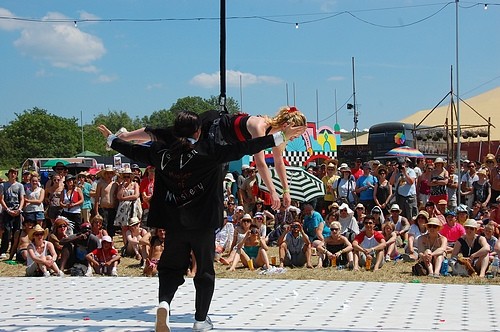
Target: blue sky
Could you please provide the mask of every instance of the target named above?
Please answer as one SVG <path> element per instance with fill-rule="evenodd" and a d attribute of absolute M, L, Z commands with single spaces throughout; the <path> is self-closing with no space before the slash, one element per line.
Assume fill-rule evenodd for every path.
<path fill-rule="evenodd" d="M 228 94 L 242 104 L 243 111 L 252 114 L 273 114 L 287 102 L 286 85 L 290 105 L 294 102 L 307 116 L 309 121 L 333 127 L 336 94 L 339 124 L 348 131 L 353 128 L 352 114 L 343 105 L 352 97 L 352 74 L 351 57 L 355 58 L 356 101 L 358 105 L 360 130 L 378 122 L 397 121 L 418 110 L 432 108 L 450 91 L 450 65 L 455 66 L 455 3 L 423 0 L 359 0 L 355 1 L 313 0 L 227 0 L 227 46 Z M 90 1 L 73 0 L 69 1 L 1 1 L 0 17 L 30 18 L 44 21 L 58 19 L 69 22 L 47 23 L 0 19 L 0 125 L 4 125 L 15 118 L 15 113 L 37 106 L 59 116 L 78 117 L 83 111 L 83 123 L 89 123 L 94 115 L 112 110 L 127 112 L 131 117 L 148 115 L 157 110 L 170 107 L 177 99 L 187 96 L 200 96 L 204 98 L 219 94 L 219 20 L 219 0 L 191 0 L 161 1 L 124 0 Z M 468 98 L 500 85 L 500 1 L 489 2 L 488 9 L 484 10 L 484 3 L 460 1 L 460 39 L 459 60 L 460 94 L 462 98 Z M 112 21 L 113 19 L 165 19 L 158 22 Z M 103 21 L 82 22 L 86 19 Z"/>

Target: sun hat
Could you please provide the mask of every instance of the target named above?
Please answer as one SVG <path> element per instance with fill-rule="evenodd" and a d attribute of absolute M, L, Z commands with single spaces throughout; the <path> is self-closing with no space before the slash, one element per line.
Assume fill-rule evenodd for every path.
<path fill-rule="evenodd" d="M 333 202 L 332 204 L 328 206 L 328 209 L 331 210 L 334 208 L 338 209 L 339 207 L 338 203 L 337 202 Z"/>
<path fill-rule="evenodd" d="M 29 232 L 28 236 L 30 241 L 33 241 L 34 235 L 34 234 L 39 233 L 43 233 L 43 239 L 47 238 L 49 231 L 48 229 L 44 229 L 43 227 L 38 224 L 36 224 Z"/>
<path fill-rule="evenodd" d="M 131 168 L 127 167 L 120 169 L 119 173 L 122 174 L 131 174 L 133 173 Z"/>
<path fill-rule="evenodd" d="M 472 219 L 467 219 L 463 226 L 465 227 L 463 228 L 467 227 L 471 227 L 476 228 L 478 227 L 477 221 L 476 223 L 476 220 Z"/>
<path fill-rule="evenodd" d="M 140 169 L 140 166 L 139 168 L 138 164 L 132 164 L 131 169 Z"/>
<path fill-rule="evenodd" d="M 478 171 L 477 172 L 478 177 L 480 175 L 486 176 L 487 177 L 488 175 L 485 169 L 482 168 Z"/>
<path fill-rule="evenodd" d="M 64 162 L 58 161 L 52 168 L 55 172 L 57 168 L 64 168 L 62 169 L 67 170 L 67 166 L 63 163 Z"/>
<path fill-rule="evenodd" d="M 252 216 L 251 218 L 250 214 L 245 214 L 242 218 L 242 220 L 252 220 Z"/>
<path fill-rule="evenodd" d="M 103 242 L 113 243 L 113 242 L 112 238 L 108 235 L 104 236 L 103 236 L 101 240 Z"/>
<path fill-rule="evenodd" d="M 69 174 L 65 176 L 64 182 L 68 182 L 67 181 L 76 179 L 76 177 L 74 175 L 70 174 Z"/>
<path fill-rule="evenodd" d="M 86 177 L 90 175 L 91 174 L 86 171 L 82 171 L 78 173 L 78 176 L 84 176 Z"/>
<path fill-rule="evenodd" d="M 135 217 L 130 218 L 129 226 L 133 226 L 140 223 L 140 222 L 139 218 L 134 216 Z"/>
<path fill-rule="evenodd" d="M 372 215 L 374 212 L 379 212 L 377 213 L 382 214 L 382 211 L 380 207 L 378 206 L 374 206 L 371 211 Z"/>
<path fill-rule="evenodd" d="M 6 174 L 5 172 L 5 176 L 7 176 L 8 178 L 8 174 L 12 172 L 18 174 L 18 169 L 14 168 L 10 168 Z"/>
<path fill-rule="evenodd" d="M 239 210 L 244 211 L 244 207 L 242 206 L 238 206 L 237 205 L 236 210 Z"/>
<path fill-rule="evenodd" d="M 254 218 L 255 218 L 259 217 L 264 218 L 264 214 L 261 212 L 256 212 L 254 216 Z"/>
<path fill-rule="evenodd" d="M 333 163 L 331 162 L 326 166 L 329 168 L 334 168 L 337 166 Z"/>
<path fill-rule="evenodd" d="M 429 213 L 428 215 L 427 211 L 421 210 L 423 211 L 419 211 L 419 213 L 417 215 L 417 220 L 419 216 L 423 216 L 424 217 L 428 220 L 429 220 Z"/>
<path fill-rule="evenodd" d="M 340 171 L 342 172 L 346 171 L 344 172 L 351 172 L 351 170 L 347 164 L 346 163 L 342 163 L 339 168 Z"/>
<path fill-rule="evenodd" d="M 438 157 L 434 160 L 434 164 L 439 163 L 443 164 L 445 163 L 443 158 L 439 157 Z"/>
<path fill-rule="evenodd" d="M 435 218 L 429 218 L 427 224 L 428 225 L 432 225 L 441 226 L 441 221 L 440 223 L 439 219 Z"/>
<path fill-rule="evenodd" d="M 111 172 L 115 174 L 116 174 L 116 170 L 114 169 L 112 165 L 107 165 L 102 169 L 95 175 L 100 176 L 101 176 L 106 172 Z"/>
<path fill-rule="evenodd" d="M 390 211 L 397 211 L 402 212 L 402 211 L 399 206 L 399 205 L 395 203 L 395 204 L 392 205 L 390 209 Z"/>
<path fill-rule="evenodd" d="M 361 208 L 365 209 L 365 207 L 362 203 L 358 203 L 355 207 L 357 210 L 357 208 Z"/>
<path fill-rule="evenodd" d="M 225 175 L 225 179 L 223 180 L 227 180 L 234 183 L 235 181 L 234 177 L 232 173 L 228 173 Z"/>
<path fill-rule="evenodd" d="M 250 166 L 246 164 L 243 164 L 241 168 L 242 170 L 246 170 L 250 168 Z"/>
<path fill-rule="evenodd" d="M 496 160 L 495 155 L 494 155 L 490 153 L 486 155 L 485 160 L 486 161 L 491 161 L 489 160 L 496 162 Z"/>
<path fill-rule="evenodd" d="M 448 203 L 446 200 L 442 199 L 440 200 L 439 200 L 437 204 L 440 205 L 447 205 Z"/>

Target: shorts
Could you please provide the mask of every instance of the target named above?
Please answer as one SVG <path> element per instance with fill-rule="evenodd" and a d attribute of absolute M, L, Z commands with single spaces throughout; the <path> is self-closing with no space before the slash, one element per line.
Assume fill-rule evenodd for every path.
<path fill-rule="evenodd" d="M 26 258 L 23 257 L 22 253 L 25 252 L 26 252 L 26 255 L 28 255 L 27 250 L 27 248 L 22 248 L 24 249 L 18 249 L 16 253 L 16 261 L 20 263 L 24 263 L 26 262 Z"/>
<path fill-rule="evenodd" d="M 296 266 L 298 267 L 303 266 L 306 264 L 307 260 L 304 252 L 302 250 L 301 252 L 292 254 L 288 249 L 284 258 L 284 265 L 287 266 Z"/>
<path fill-rule="evenodd" d="M 42 221 L 45 219 L 45 216 L 43 211 L 36 211 L 34 212 L 24 212 L 24 218 L 25 220 L 33 222 Z"/>

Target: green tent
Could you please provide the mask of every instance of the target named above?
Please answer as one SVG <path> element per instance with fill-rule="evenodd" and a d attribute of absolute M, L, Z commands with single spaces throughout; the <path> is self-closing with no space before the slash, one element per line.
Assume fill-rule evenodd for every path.
<path fill-rule="evenodd" d="M 52 159 L 47 161 L 41 166 L 48 168 L 56 166 L 57 163 L 63 163 L 61 164 L 65 165 L 69 164 L 69 162 L 65 160 L 57 159 Z"/>
<path fill-rule="evenodd" d="M 95 157 L 100 156 L 100 155 L 91 151 L 86 150 L 74 156 L 77 157 Z"/>

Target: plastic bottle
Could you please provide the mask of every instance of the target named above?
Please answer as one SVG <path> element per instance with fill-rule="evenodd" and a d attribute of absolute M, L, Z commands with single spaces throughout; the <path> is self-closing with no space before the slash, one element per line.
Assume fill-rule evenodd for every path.
<path fill-rule="evenodd" d="M 444 276 L 448 276 L 449 274 L 448 272 L 449 262 L 447 258 L 444 258 L 444 259 L 441 266 L 440 273 L 440 274 Z"/>
<path fill-rule="evenodd" d="M 369 253 L 366 257 L 365 269 L 368 271 L 371 270 L 372 258 L 372 257 Z"/>
<path fill-rule="evenodd" d="M 499 271 L 499 260 L 498 256 L 495 256 L 491 265 L 491 271 L 493 275 L 493 277 L 496 277 Z"/>

